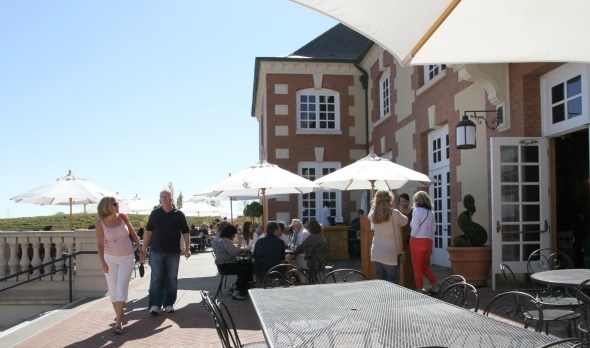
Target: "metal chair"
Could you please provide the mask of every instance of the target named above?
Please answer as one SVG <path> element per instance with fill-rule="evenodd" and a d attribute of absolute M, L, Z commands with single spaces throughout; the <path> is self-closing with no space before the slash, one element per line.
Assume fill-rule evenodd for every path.
<path fill-rule="evenodd" d="M 440 294 L 445 291 L 445 289 L 453 284 L 458 283 L 466 283 L 466 279 L 462 276 L 457 274 L 455 275 L 451 275 L 447 277 L 443 280 L 439 286 L 438 294 L 439 293 Z"/>
<path fill-rule="evenodd" d="M 550 321 L 564 321 L 568 331 L 568 335 L 571 335 L 571 326 L 573 320 L 574 326 L 576 321 L 581 315 L 573 310 L 550 307 L 556 302 L 554 301 L 547 303 L 538 296 L 536 296 L 536 301 L 542 305 L 544 314 L 544 319 L 546 327 L 546 333 L 548 334 L 548 325 Z M 514 291 L 518 291 L 517 281 L 515 276 L 510 267 L 503 263 L 500 266 L 502 273 L 507 285 Z M 575 304 L 577 307 L 577 298 Z"/>
<path fill-rule="evenodd" d="M 303 270 L 294 265 L 290 264 L 280 264 L 271 268 L 266 274 L 264 278 L 262 286 L 265 288 L 285 287 L 289 287 L 308 283 L 307 275 Z"/>
<path fill-rule="evenodd" d="M 333 283 L 350 282 L 368 280 L 368 278 L 360 271 L 353 269 L 339 269 L 332 271 L 325 275 L 323 279 L 322 283 L 326 284 Z"/>
<path fill-rule="evenodd" d="M 221 277 L 217 290 L 215 294 L 215 297 L 216 299 L 221 292 L 223 286 L 227 287 L 227 276 L 232 274 L 224 272 L 219 269 L 219 267 L 217 267 L 219 273 Z M 214 260 L 216 259 L 216 255 L 214 251 L 212 252 Z"/>
<path fill-rule="evenodd" d="M 542 323 L 544 319 L 544 313 L 542 305 L 532 295 L 518 291 L 509 291 L 507 292 L 501 293 L 492 298 L 485 308 L 483 314 L 487 316 L 494 310 L 497 312 L 505 311 L 504 316 L 519 321 L 524 321 L 524 327 L 528 328 L 531 320 L 536 321 L 535 331 L 540 332 L 542 331 Z"/>
<path fill-rule="evenodd" d="M 534 273 L 550 270 L 563 269 L 573 269 L 573 263 L 568 255 L 561 251 L 549 248 L 542 248 L 532 252 L 527 261 L 527 271 L 529 276 Z M 541 301 L 544 305 L 549 306 L 568 307 L 573 308 L 577 307 L 578 303 L 576 297 L 571 295 L 563 288 L 546 286 L 540 287 L 532 280 L 534 290 L 539 301 Z"/>
<path fill-rule="evenodd" d="M 468 283 L 464 282 L 457 282 L 448 286 L 442 291 L 439 290 L 438 299 L 442 300 L 460 307 L 467 308 L 472 308 L 468 306 L 469 302 L 473 303 L 473 310 L 477 313 L 479 306 L 479 295 L 477 289 L 472 285 Z"/>
<path fill-rule="evenodd" d="M 322 276 L 325 272 L 327 261 L 330 254 L 330 248 L 328 243 L 320 243 L 313 247 L 309 256 L 306 254 L 305 258 L 307 262 L 308 269 L 305 270 L 310 284 L 320 284 Z"/>
<path fill-rule="evenodd" d="M 230 312 L 226 305 L 220 300 L 213 301 L 210 296 L 201 290 L 201 296 L 206 310 L 212 315 L 218 336 L 224 348 L 237 348 L 241 347 L 248 348 L 269 347 L 265 342 L 258 342 L 243 344 L 240 339 L 234 322 Z M 228 321 L 231 325 L 231 328 L 228 324 Z"/>
<path fill-rule="evenodd" d="M 583 339 L 577 338 L 566 338 L 568 339 L 564 339 L 544 345 L 538 348 L 560 347 L 577 348 L 590 348 L 590 342 Z"/>
<path fill-rule="evenodd" d="M 590 340 L 590 328 L 588 318 L 588 306 L 590 306 L 590 279 L 587 279 L 578 286 L 575 290 L 580 310 L 582 321 L 577 327 L 577 330 L 580 331 L 582 337 L 584 337 L 588 340 Z"/>

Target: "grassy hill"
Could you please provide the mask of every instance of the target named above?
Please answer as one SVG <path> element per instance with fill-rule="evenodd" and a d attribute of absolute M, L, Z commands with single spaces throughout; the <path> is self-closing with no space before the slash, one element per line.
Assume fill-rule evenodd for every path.
<path fill-rule="evenodd" d="M 69 230 L 69 214 L 60 213 L 50 216 L 25 217 L 0 219 L 0 231 L 42 231 L 45 226 L 52 226 L 54 230 Z M 79 229 L 87 228 L 91 225 L 95 224 L 99 216 L 95 213 L 87 213 L 85 218 L 83 213 L 77 214 L 73 214 L 74 228 Z M 135 228 L 143 227 L 147 223 L 148 215 L 144 215 L 128 214 L 133 225 Z M 192 224 L 198 225 L 204 223 L 210 224 L 215 218 L 213 217 L 187 217 L 189 226 Z M 234 221 L 236 224 L 241 222 Z"/>

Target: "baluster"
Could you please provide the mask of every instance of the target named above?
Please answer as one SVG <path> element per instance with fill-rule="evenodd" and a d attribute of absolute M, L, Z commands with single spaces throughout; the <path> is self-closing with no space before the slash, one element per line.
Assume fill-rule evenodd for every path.
<path fill-rule="evenodd" d="M 39 251 L 41 242 L 36 237 L 36 241 L 35 239 L 32 244 L 33 252 L 33 256 L 31 261 L 31 265 L 33 268 L 41 265 L 42 264 Z M 36 277 L 40 276 L 40 270 L 38 269 L 34 269 L 32 274 L 33 278 Z"/>
<path fill-rule="evenodd" d="M 64 237 L 64 243 L 66 244 L 69 256 L 70 255 L 72 255 L 74 253 L 75 249 L 75 242 L 74 238 L 70 237 L 66 237 L 65 239 Z M 75 268 L 75 262 L 72 262 L 72 267 L 74 268 L 67 271 L 72 272 L 72 276 L 76 275 L 75 274 L 74 272 Z M 68 264 L 66 260 L 64 260 L 64 265 L 67 266 Z M 71 260 L 74 261 L 76 260 Z"/>
<path fill-rule="evenodd" d="M 0 237 L 0 278 L 6 277 L 8 274 L 7 270 L 8 264 L 8 259 L 6 253 L 6 248 L 7 244 L 6 244 L 4 239 Z"/>
<path fill-rule="evenodd" d="M 58 259 L 62 257 L 63 249 L 63 242 L 61 238 L 58 238 L 58 240 L 54 241 L 56 248 L 55 260 L 56 259 Z M 57 268 L 61 268 L 63 265 L 63 263 L 54 263 L 51 268 L 51 272 L 55 272 Z M 57 275 L 52 275 L 52 280 L 55 276 Z"/>
<path fill-rule="evenodd" d="M 45 264 L 51 261 L 51 239 L 49 238 L 41 238 L 41 242 L 43 243 L 44 252 L 44 256 L 41 264 Z M 43 274 L 47 274 L 51 272 L 51 266 L 46 266 L 40 270 L 44 271 L 43 272 Z M 51 281 L 51 277 L 47 276 L 40 279 L 43 281 Z"/>
<path fill-rule="evenodd" d="M 30 265 L 31 265 L 31 262 L 29 258 L 28 251 L 29 245 L 28 238 L 24 237 L 18 238 L 18 240 L 20 243 L 22 255 L 21 253 L 20 265 L 21 267 L 21 272 L 28 270 Z M 27 274 L 26 279 L 30 278 Z M 22 277 L 25 278 L 25 276 Z"/>
<path fill-rule="evenodd" d="M 19 261 L 17 253 L 18 253 L 18 247 L 19 245 L 16 238 L 8 238 L 7 241 L 9 245 L 10 251 L 10 255 L 8 263 L 9 270 L 9 274 L 11 275 L 17 273 L 19 270 Z M 17 281 L 17 279 L 12 277 L 12 281 Z"/>

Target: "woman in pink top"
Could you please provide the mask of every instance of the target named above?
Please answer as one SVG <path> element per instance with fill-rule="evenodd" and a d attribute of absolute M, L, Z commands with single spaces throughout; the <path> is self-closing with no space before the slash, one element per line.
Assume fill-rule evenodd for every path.
<path fill-rule="evenodd" d="M 139 246 L 140 244 L 139 238 L 126 215 L 118 213 L 119 204 L 114 197 L 103 197 L 97 207 L 99 218 L 96 224 L 96 231 L 98 247 L 98 254 L 108 285 L 108 289 L 111 301 L 116 314 L 114 331 L 119 334 L 123 333 L 122 328 L 122 320 L 124 305 L 127 299 L 130 280 L 135 261 L 134 255 L 134 251 L 131 239 Z M 141 257 L 142 261 L 146 257 L 142 253 Z"/>
<path fill-rule="evenodd" d="M 434 275 L 429 266 L 430 262 L 430 256 L 433 246 L 433 240 L 436 227 L 434 214 L 432 210 L 432 201 L 428 194 L 424 191 L 417 191 L 413 197 L 414 205 L 414 209 L 412 213 L 412 219 L 410 223 L 411 228 L 410 245 L 412 263 L 413 267 L 415 284 L 418 291 L 427 291 L 423 289 L 423 276 L 426 276 L 430 283 L 432 292 L 437 293 L 439 288 Z"/>

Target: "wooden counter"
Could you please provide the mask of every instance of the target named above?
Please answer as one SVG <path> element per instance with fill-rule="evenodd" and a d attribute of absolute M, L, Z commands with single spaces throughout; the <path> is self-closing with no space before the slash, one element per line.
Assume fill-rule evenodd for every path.
<path fill-rule="evenodd" d="M 330 248 L 330 253 L 334 252 L 339 244 L 341 243 L 340 249 L 338 253 L 335 257 L 336 260 L 346 260 L 349 258 L 348 251 L 348 244 L 346 239 L 348 238 L 348 226 L 344 225 L 339 225 L 335 226 L 330 226 L 324 227 L 324 235 L 328 241 Z"/>

